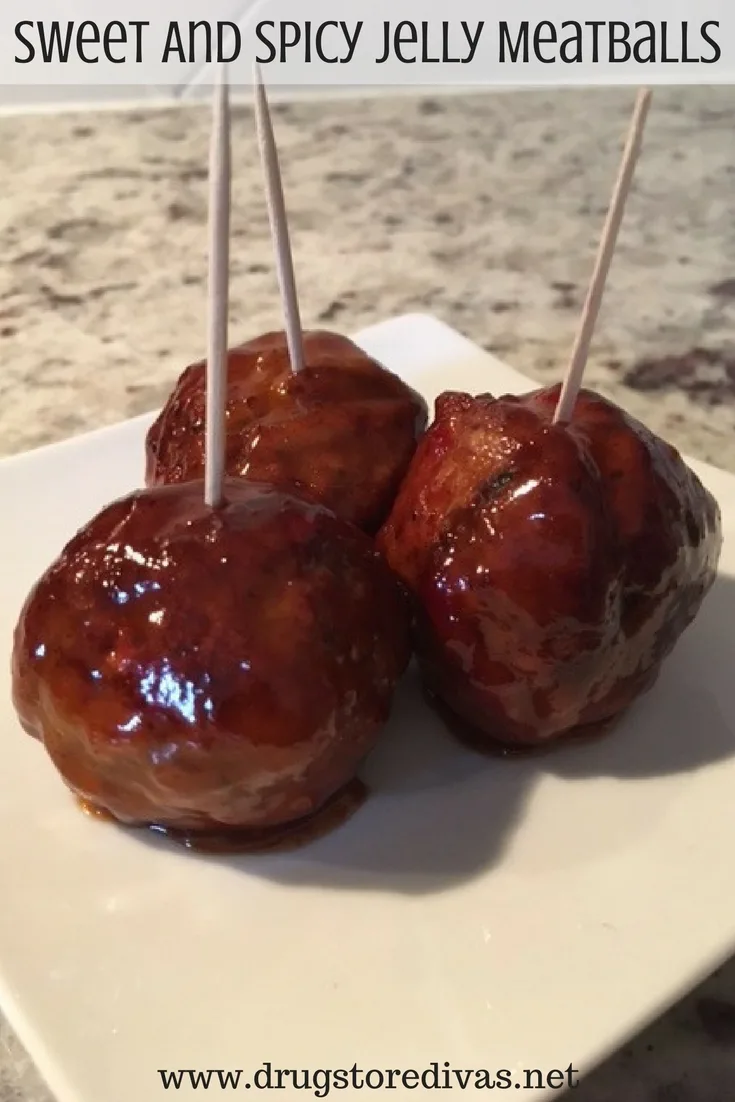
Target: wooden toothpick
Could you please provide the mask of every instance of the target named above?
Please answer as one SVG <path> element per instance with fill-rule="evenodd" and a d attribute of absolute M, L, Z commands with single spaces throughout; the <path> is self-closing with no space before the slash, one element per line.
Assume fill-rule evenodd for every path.
<path fill-rule="evenodd" d="M 598 250 L 596 261 L 586 298 L 575 343 L 554 416 L 554 422 L 568 422 L 571 418 L 580 388 L 594 330 L 626 203 L 642 142 L 643 132 L 651 100 L 652 92 L 648 89 L 641 89 L 638 93 L 616 182 Z"/>
<path fill-rule="evenodd" d="M 292 371 L 299 372 L 304 368 L 303 337 L 288 226 L 279 161 L 266 93 L 258 63 L 254 67 L 253 79 L 255 94 L 255 113 L 261 161 L 265 180 L 266 196 L 285 326 L 287 343 Z"/>
<path fill-rule="evenodd" d="M 220 70 L 214 95 L 209 174 L 209 263 L 208 286 L 208 329 L 206 377 L 205 484 L 205 503 L 215 508 L 222 503 L 226 448 L 227 362 L 228 338 L 230 205 L 231 199 L 231 170 L 229 93 L 224 65 Z"/>

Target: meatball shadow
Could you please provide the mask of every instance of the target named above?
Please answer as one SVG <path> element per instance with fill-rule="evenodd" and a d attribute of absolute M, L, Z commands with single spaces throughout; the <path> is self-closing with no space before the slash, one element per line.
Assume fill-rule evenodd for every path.
<path fill-rule="evenodd" d="M 410 894 L 439 892 L 481 875 L 502 861 L 526 815 L 538 813 L 529 807 L 537 791 L 551 780 L 569 782 L 568 799 L 580 804 L 580 814 L 588 815 L 597 797 L 585 789 L 584 780 L 607 777 L 629 782 L 694 772 L 735 755 L 735 695 L 731 688 L 729 642 L 735 617 L 735 579 L 721 576 L 698 616 L 667 660 L 657 683 L 615 728 L 599 738 L 528 757 L 480 758 L 459 745 L 424 701 L 414 668 L 399 693 L 392 722 L 363 772 L 372 794 L 366 805 L 346 826 L 311 847 L 261 864 L 249 860 L 248 871 L 291 884 L 319 884 L 331 888 L 371 888 Z M 587 861 L 607 848 L 635 842 L 664 812 L 670 793 L 659 788 L 638 814 L 631 816 L 626 831 L 608 831 L 607 814 L 596 825 L 588 820 L 589 845 L 566 850 L 565 861 Z M 521 841 L 522 862 L 534 861 L 528 854 L 530 840 Z M 546 865 L 561 858 L 545 856 Z"/>
<path fill-rule="evenodd" d="M 449 737 L 443 724 L 424 701 L 417 671 L 412 667 L 397 693 L 392 720 L 360 773 L 368 788 L 368 800 L 341 829 L 300 850 L 262 860 L 250 859 L 241 863 L 249 872 L 292 885 L 321 885 L 332 888 L 380 889 L 410 894 L 441 891 L 479 875 L 497 861 L 522 811 L 529 780 L 528 769 L 514 769 L 514 762 L 504 759 L 490 760 L 467 751 Z"/>
<path fill-rule="evenodd" d="M 499 859 L 514 827 L 520 819 L 534 765 L 503 758 L 488 759 L 464 749 L 449 736 L 443 724 L 425 702 L 416 669 L 412 666 L 397 693 L 393 713 L 380 741 L 360 772 L 368 793 L 365 803 L 337 830 L 289 852 L 237 856 L 190 851 L 191 860 L 221 863 L 232 870 L 291 887 L 323 887 L 328 890 L 376 890 L 411 895 L 440 892 L 479 876 Z M 131 836 L 142 845 L 176 845 L 149 831 L 131 831 Z"/>
<path fill-rule="evenodd" d="M 697 771 L 735 754 L 735 695 L 732 691 L 728 643 L 735 618 L 735 579 L 722 576 L 664 667 L 659 681 L 616 728 L 600 738 L 525 757 L 482 757 L 462 747 L 424 700 L 416 668 L 412 667 L 398 692 L 391 721 L 361 773 L 370 793 L 364 806 L 334 832 L 291 853 L 242 857 L 202 856 L 201 860 L 222 862 L 234 870 L 291 887 L 322 887 L 328 890 L 375 890 L 404 895 L 437 894 L 479 877 L 503 861 L 510 844 L 521 843 L 515 857 L 525 867 L 594 860 L 606 849 L 635 842 L 665 810 L 669 792 L 643 790 L 643 811 L 628 817 L 625 831 L 609 831 L 609 812 L 595 822 L 596 790 L 584 784 L 585 780 L 608 777 L 630 782 Z M 558 795 L 549 805 L 543 791 L 549 782 L 570 783 L 566 798 L 579 810 L 558 820 Z M 541 815 L 536 827 L 543 837 L 522 837 L 519 829 L 530 815 Z M 576 825 L 582 818 L 587 824 L 584 846 L 580 845 Z M 575 847 L 563 832 L 574 827 Z M 161 842 L 143 834 L 141 840 L 155 845 Z M 539 792 L 542 805 L 529 807 Z"/>

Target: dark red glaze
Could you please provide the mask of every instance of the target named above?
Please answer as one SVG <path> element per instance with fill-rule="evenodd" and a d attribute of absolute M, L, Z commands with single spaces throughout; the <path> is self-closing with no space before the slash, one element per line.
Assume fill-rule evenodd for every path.
<path fill-rule="evenodd" d="M 292 373 L 284 333 L 272 332 L 230 351 L 228 361 L 227 448 L 226 469 L 230 475 L 268 483 L 327 506 L 338 515 L 373 535 L 387 516 L 428 418 L 427 406 L 418 394 L 343 336 L 317 330 L 304 333 L 305 368 L 297 374 Z M 147 485 L 177 483 L 203 477 L 205 425 L 205 364 L 200 362 L 186 369 L 146 438 Z"/>
<path fill-rule="evenodd" d="M 64 780 L 85 803 L 129 824 L 151 824 L 188 836 L 238 831 L 242 848 L 270 848 L 269 830 L 281 836 L 284 823 L 299 827 L 350 784 L 389 715 L 394 689 L 410 658 L 410 626 L 405 592 L 364 534 L 324 509 L 256 484 L 233 479 L 226 484 L 226 504 L 216 511 L 204 506 L 201 482 L 139 491 L 110 505 L 79 532 L 31 592 L 16 627 L 13 660 L 13 700 L 25 730 L 41 739 Z"/>
<path fill-rule="evenodd" d="M 436 420 L 421 442 L 377 545 L 415 596 L 417 648 L 427 689 L 471 732 L 475 743 L 531 747 L 605 728 L 654 682 L 661 664 L 698 611 L 715 578 L 722 540 L 719 507 L 676 451 L 611 402 L 582 390 L 570 425 L 552 424 L 559 386 L 514 398 L 446 393 L 436 401 Z"/>

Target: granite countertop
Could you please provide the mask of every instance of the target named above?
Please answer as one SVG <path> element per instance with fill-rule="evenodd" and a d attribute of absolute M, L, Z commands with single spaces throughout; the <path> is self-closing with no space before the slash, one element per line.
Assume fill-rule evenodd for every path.
<path fill-rule="evenodd" d="M 284 166 L 304 320 L 349 332 L 388 316 L 413 310 L 432 312 L 534 378 L 556 381 L 569 352 L 632 102 L 631 91 L 581 91 L 299 104 L 278 109 L 276 123 Z M 4 188 L 0 200 L 0 454 L 11 454 L 158 406 L 183 366 L 203 354 L 208 110 L 193 108 L 0 120 Z M 612 396 L 686 452 L 735 471 L 735 88 L 657 91 L 588 370 L 587 382 Z M 719 1102 L 735 1097 L 735 961 L 587 1079 L 576 1092 L 578 1102 Z M 240 340 L 281 324 L 251 116 L 244 107 L 235 112 L 231 337 Z M 42 1102 L 47 1094 L 8 1028 L 0 1022 L 0 1102 Z"/>

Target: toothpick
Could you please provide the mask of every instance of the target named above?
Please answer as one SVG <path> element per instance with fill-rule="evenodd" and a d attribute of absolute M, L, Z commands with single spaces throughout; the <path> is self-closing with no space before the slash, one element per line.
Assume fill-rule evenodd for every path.
<path fill-rule="evenodd" d="M 279 161 L 266 93 L 259 65 L 255 62 L 253 76 L 255 95 L 255 113 L 261 161 L 265 180 L 266 196 L 285 326 L 287 343 L 292 371 L 299 372 L 304 368 L 303 336 L 287 219 Z"/>
<path fill-rule="evenodd" d="M 554 422 L 568 422 L 571 418 L 581 384 L 609 270 L 642 142 L 643 132 L 651 100 L 652 92 L 648 89 L 641 89 L 638 93 L 616 182 L 598 250 L 596 261 L 586 298 L 575 343 L 554 416 Z"/>
<path fill-rule="evenodd" d="M 220 70 L 214 95 L 209 174 L 209 263 L 208 286 L 208 334 L 206 374 L 205 487 L 205 503 L 214 509 L 222 503 L 226 448 L 227 359 L 229 288 L 229 256 L 231 177 L 229 93 L 224 65 Z"/>

